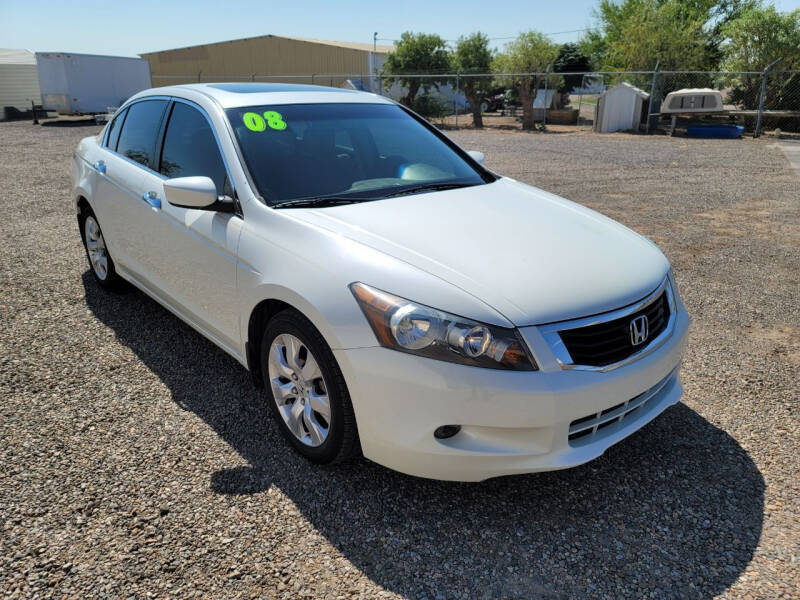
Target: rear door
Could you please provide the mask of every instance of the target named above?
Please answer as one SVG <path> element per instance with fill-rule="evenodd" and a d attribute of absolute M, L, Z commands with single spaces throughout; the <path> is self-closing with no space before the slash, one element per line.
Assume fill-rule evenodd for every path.
<path fill-rule="evenodd" d="M 96 212 L 112 257 L 124 274 L 141 279 L 144 275 L 143 252 L 141 242 L 141 230 L 152 207 L 142 195 L 145 175 L 157 168 L 156 143 L 168 103 L 168 99 L 145 99 L 130 105 L 111 122 L 106 139 L 106 149 L 104 165 L 94 165 L 98 172 L 98 191 L 95 195 Z"/>
<path fill-rule="evenodd" d="M 169 178 L 196 176 L 208 176 L 215 182 L 218 195 L 235 196 L 230 177 L 211 122 L 200 106 L 176 98 L 169 109 L 159 153 L 158 172 L 147 172 L 142 181 L 141 195 L 153 198 L 159 207 L 150 210 L 140 232 L 140 258 L 148 281 L 157 288 L 158 293 L 182 313 L 236 354 L 240 345 L 238 311 L 236 297 L 236 254 L 242 222 L 237 214 L 178 207 L 168 204 L 162 183 Z"/>

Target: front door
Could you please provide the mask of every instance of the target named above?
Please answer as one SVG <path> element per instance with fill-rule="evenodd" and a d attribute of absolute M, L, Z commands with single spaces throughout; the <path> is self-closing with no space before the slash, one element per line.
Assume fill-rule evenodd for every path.
<path fill-rule="evenodd" d="M 241 218 L 236 214 L 178 207 L 168 204 L 162 183 L 168 178 L 206 175 L 216 183 L 218 195 L 232 195 L 227 171 L 210 122 L 198 106 L 176 100 L 169 111 L 157 173 L 147 172 L 142 181 L 142 194 L 150 203 L 146 221 L 139 230 L 141 237 L 138 243 L 147 280 L 157 294 L 235 354 L 239 354 L 240 340 L 236 280 L 236 255 L 242 224 Z"/>

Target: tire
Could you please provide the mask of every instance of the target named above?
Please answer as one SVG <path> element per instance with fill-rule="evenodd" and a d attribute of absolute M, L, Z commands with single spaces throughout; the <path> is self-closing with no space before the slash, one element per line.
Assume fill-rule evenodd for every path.
<path fill-rule="evenodd" d="M 90 208 L 84 207 L 81 211 L 78 219 L 81 237 L 92 274 L 99 285 L 107 290 L 119 290 L 123 285 L 123 281 L 116 272 L 114 261 L 108 252 L 102 232 L 96 216 Z"/>
<path fill-rule="evenodd" d="M 354 413 L 344 378 L 332 352 L 322 336 L 309 320 L 296 311 L 288 309 L 280 312 L 269 321 L 263 333 L 260 349 L 260 363 L 268 403 L 279 428 L 290 444 L 307 459 L 318 464 L 341 462 L 360 454 L 360 446 Z"/>
<path fill-rule="evenodd" d="M 480 104 L 480 109 L 481 113 L 485 113 L 489 111 L 489 104 L 485 101 Z"/>

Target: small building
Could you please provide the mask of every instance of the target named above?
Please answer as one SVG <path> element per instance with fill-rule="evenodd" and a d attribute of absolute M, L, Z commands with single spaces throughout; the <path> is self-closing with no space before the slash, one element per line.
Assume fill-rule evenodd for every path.
<path fill-rule="evenodd" d="M 621 82 L 599 96 L 595 110 L 593 130 L 600 133 L 630 130 L 638 130 L 640 125 L 646 122 L 649 98 L 649 94 L 640 89 L 625 82 Z"/>
<path fill-rule="evenodd" d="M 31 110 L 32 103 L 39 105 L 41 101 L 35 54 L 31 50 L 17 49 L 0 49 L 0 120 L 10 119 L 20 114 Z"/>
<path fill-rule="evenodd" d="M 139 54 L 149 61 L 154 87 L 204 81 L 271 81 L 289 83 L 312 83 L 335 87 L 351 84 L 377 90 L 377 81 L 369 77 L 379 72 L 388 53 L 394 47 L 367 43 L 344 42 L 266 35 L 255 37 Z"/>

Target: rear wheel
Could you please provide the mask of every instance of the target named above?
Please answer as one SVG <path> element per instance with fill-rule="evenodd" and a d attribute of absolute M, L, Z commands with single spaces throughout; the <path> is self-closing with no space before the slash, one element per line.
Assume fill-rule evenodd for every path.
<path fill-rule="evenodd" d="M 261 367 L 270 406 L 282 433 L 296 450 L 311 461 L 323 464 L 345 460 L 359 453 L 360 448 L 353 409 L 344 379 L 332 352 L 318 331 L 305 317 L 293 310 L 285 310 L 276 315 L 265 328 L 261 343 Z"/>
<path fill-rule="evenodd" d="M 88 208 L 83 208 L 79 220 L 82 239 L 92 272 L 98 284 L 107 289 L 117 289 L 122 283 L 121 278 L 117 275 L 114 263 L 107 249 L 104 236 L 94 213 Z"/>

